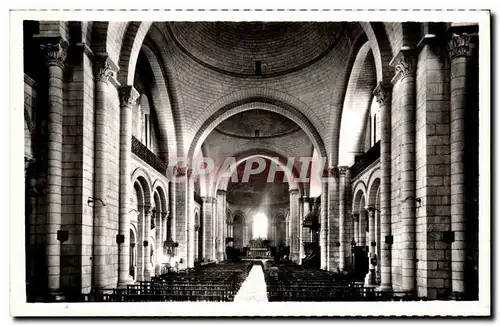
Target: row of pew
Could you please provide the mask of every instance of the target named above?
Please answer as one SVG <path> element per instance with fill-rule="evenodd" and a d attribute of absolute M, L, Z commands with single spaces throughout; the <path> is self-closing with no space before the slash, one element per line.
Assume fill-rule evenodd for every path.
<path fill-rule="evenodd" d="M 391 292 L 391 293 L 376 291 L 375 287 L 366 287 L 361 284 L 357 283 L 348 275 L 339 274 L 297 265 L 292 263 L 286 263 L 269 261 L 264 264 L 264 273 L 269 301 L 300 301 L 304 302 L 311 301 L 327 302 L 332 301 L 409 301 L 424 300 L 424 298 L 418 298 L 414 294 L 403 292 Z"/>
<path fill-rule="evenodd" d="M 139 281 L 134 284 L 127 285 L 127 288 L 110 289 L 84 295 L 84 301 L 91 302 L 146 302 L 169 301 L 209 301 L 224 302 L 233 301 L 235 296 L 249 272 L 253 264 L 250 262 L 223 262 L 219 264 L 212 264 L 201 266 L 177 273 L 169 273 L 159 276 L 154 277 L 149 281 Z"/>

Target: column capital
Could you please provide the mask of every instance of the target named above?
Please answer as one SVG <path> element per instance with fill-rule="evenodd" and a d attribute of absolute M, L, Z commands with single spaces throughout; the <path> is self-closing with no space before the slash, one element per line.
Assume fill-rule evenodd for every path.
<path fill-rule="evenodd" d="M 174 166 L 173 171 L 173 176 L 177 178 L 187 176 L 189 179 L 191 176 L 193 171 L 192 168 L 189 167 L 185 165 L 178 164 Z"/>
<path fill-rule="evenodd" d="M 290 190 L 289 191 L 290 195 L 295 195 L 293 196 L 297 195 L 298 197 L 299 193 L 299 189 L 292 189 Z"/>
<path fill-rule="evenodd" d="M 141 205 L 140 208 L 142 208 L 142 212 L 147 216 L 152 214 L 152 207 L 153 209 L 152 205 L 144 204 L 146 205 Z"/>
<path fill-rule="evenodd" d="M 338 178 L 339 176 L 339 168 L 337 167 L 329 167 L 328 170 L 328 175 L 329 177 Z"/>
<path fill-rule="evenodd" d="M 378 103 L 381 107 L 387 105 L 391 103 L 392 87 L 392 85 L 387 83 L 379 82 L 373 92 L 374 97 L 375 96 Z"/>
<path fill-rule="evenodd" d="M 394 84 L 400 80 L 407 77 L 411 77 L 415 76 L 417 63 L 416 51 L 412 48 L 408 47 L 402 47 L 396 56 L 391 60 L 390 65 L 395 68 L 395 74 L 392 80 L 392 84 Z"/>
<path fill-rule="evenodd" d="M 375 207 L 370 205 L 371 206 L 366 206 L 365 209 L 369 214 L 373 214 L 375 211 Z"/>
<path fill-rule="evenodd" d="M 346 176 L 348 171 L 349 171 L 349 167 L 347 166 L 340 166 L 338 167 L 339 175 L 340 176 L 344 176 L 344 177 Z"/>
<path fill-rule="evenodd" d="M 201 197 L 203 202 L 209 204 L 214 203 L 216 200 L 217 199 L 211 196 L 204 196 L 202 197 Z"/>
<path fill-rule="evenodd" d="M 42 44 L 39 45 L 45 57 L 45 64 L 50 67 L 51 66 L 57 66 L 64 70 L 67 56 L 67 50 L 69 46 L 68 42 L 61 38 L 47 38 L 45 39 L 41 39 Z"/>
<path fill-rule="evenodd" d="M 162 211 L 161 214 L 162 218 L 167 218 L 169 213 L 169 211 Z"/>
<path fill-rule="evenodd" d="M 106 83 L 110 80 L 110 78 L 114 77 L 116 73 L 119 69 L 117 66 L 106 53 L 99 53 L 94 56 L 93 68 L 95 81 L 100 81 Z"/>
<path fill-rule="evenodd" d="M 360 214 L 358 213 L 352 213 L 352 218 L 353 216 L 354 221 L 359 221 L 359 218 Z"/>
<path fill-rule="evenodd" d="M 130 106 L 135 105 L 140 95 L 134 87 L 130 85 L 126 85 L 128 86 L 123 86 L 119 88 L 119 93 L 120 105 L 123 106 Z"/>
<path fill-rule="evenodd" d="M 222 189 L 217 189 L 217 195 L 226 195 L 226 191 Z"/>
<path fill-rule="evenodd" d="M 462 33 L 458 34 L 454 33 L 451 34 L 451 38 L 448 43 L 448 48 L 450 59 L 451 60 L 458 57 L 466 57 L 472 55 L 472 47 L 471 45 L 474 41 L 476 34 Z"/>

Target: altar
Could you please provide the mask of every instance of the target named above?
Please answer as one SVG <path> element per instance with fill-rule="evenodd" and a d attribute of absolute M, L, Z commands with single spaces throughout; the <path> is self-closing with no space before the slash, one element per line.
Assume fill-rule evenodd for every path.
<path fill-rule="evenodd" d="M 258 239 L 254 239 L 250 240 L 249 246 L 246 251 L 246 254 L 247 258 L 271 258 L 270 242 L 269 240 L 260 238 L 256 238 Z"/>
<path fill-rule="evenodd" d="M 271 256 L 271 251 L 267 248 L 249 248 L 247 252 L 247 257 L 250 258 L 270 258 Z"/>

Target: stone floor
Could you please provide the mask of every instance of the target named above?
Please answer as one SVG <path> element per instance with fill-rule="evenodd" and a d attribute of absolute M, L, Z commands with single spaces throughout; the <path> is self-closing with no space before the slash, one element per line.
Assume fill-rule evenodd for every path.
<path fill-rule="evenodd" d="M 268 302 L 267 296 L 266 285 L 263 271 L 262 266 L 258 265 L 254 265 L 251 270 L 234 299 L 235 302 L 242 301 L 249 301 Z"/>

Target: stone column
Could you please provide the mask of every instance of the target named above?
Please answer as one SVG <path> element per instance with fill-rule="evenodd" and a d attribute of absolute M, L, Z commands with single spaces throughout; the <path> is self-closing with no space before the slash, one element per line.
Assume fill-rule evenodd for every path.
<path fill-rule="evenodd" d="M 391 227 L 391 95 L 392 89 L 390 85 L 379 83 L 375 89 L 374 94 L 379 105 L 380 109 L 380 169 L 381 173 L 380 192 L 380 242 L 381 256 L 379 260 L 381 284 L 379 289 L 382 291 L 392 291 L 391 270 L 391 248 L 392 244 Z"/>
<path fill-rule="evenodd" d="M 304 198 L 301 197 L 297 200 L 299 200 L 299 216 L 298 220 L 299 236 L 299 260 L 301 264 L 303 257 L 304 259 L 304 245 L 305 237 L 303 225 L 304 220 L 305 216 L 304 211 Z"/>
<path fill-rule="evenodd" d="M 172 182 L 173 190 L 175 194 L 175 200 L 172 206 L 173 212 L 172 211 L 175 233 L 175 241 L 178 242 L 177 253 L 179 261 L 179 269 L 185 269 L 188 265 L 188 240 L 187 236 L 188 234 L 187 230 L 188 210 L 188 196 L 187 167 L 181 164 L 177 164 L 173 169 L 174 182 Z"/>
<path fill-rule="evenodd" d="M 146 231 L 145 233 L 144 213 L 145 209 L 144 205 L 140 205 L 137 220 L 138 218 L 138 224 L 137 245 L 136 262 L 137 266 L 136 273 L 137 273 L 136 278 L 137 281 L 141 281 L 144 280 L 145 259 L 144 256 L 145 246 L 144 246 L 146 238 L 145 237 Z"/>
<path fill-rule="evenodd" d="M 131 172 L 131 150 L 132 128 L 132 111 L 139 95 L 137 91 L 131 86 L 124 86 L 119 89 L 121 118 L 120 119 L 120 161 L 119 192 L 119 234 L 124 238 L 124 242 L 118 244 L 119 263 L 118 282 L 118 287 L 122 288 L 133 281 L 129 273 L 130 259 L 130 201 L 132 190 L 132 185 L 130 180 Z"/>
<path fill-rule="evenodd" d="M 375 244 L 375 210 L 372 206 L 366 208 L 368 216 L 369 241 L 369 270 L 365 278 L 365 286 L 372 286 L 376 285 L 376 277 L 375 272 L 376 266 L 374 265 L 372 260 L 375 256 L 376 249 Z"/>
<path fill-rule="evenodd" d="M 339 267 L 339 246 L 336 244 L 340 244 L 339 233 L 339 181 L 339 169 L 336 167 L 330 167 L 328 171 L 329 177 L 329 183 L 323 185 L 324 191 L 327 187 L 328 193 L 328 219 L 326 220 L 327 224 L 327 231 L 326 235 L 328 236 L 327 241 L 327 255 L 328 259 L 327 264 L 328 271 L 337 272 Z M 321 211 L 325 210 L 323 204 L 323 197 L 322 200 Z"/>
<path fill-rule="evenodd" d="M 300 240 L 299 236 L 300 232 L 299 217 L 299 189 L 293 189 L 289 191 L 290 195 L 290 257 L 291 261 L 296 262 L 294 263 L 300 264 Z"/>
<path fill-rule="evenodd" d="M 365 249 L 367 242 L 366 236 L 367 232 L 367 226 L 368 226 L 367 222 L 366 211 L 362 209 L 359 213 L 359 246 L 363 247 Z"/>
<path fill-rule="evenodd" d="M 356 243 L 356 247 L 360 245 L 359 228 L 359 213 L 354 213 L 352 214 L 354 229 L 354 239 Z"/>
<path fill-rule="evenodd" d="M 155 214 L 155 218 L 156 224 L 155 226 L 156 254 L 155 275 L 160 275 L 161 273 L 162 258 L 163 256 L 163 249 L 162 251 L 163 245 L 162 241 L 163 235 L 163 228 L 161 211 L 157 208 L 156 207 Z"/>
<path fill-rule="evenodd" d="M 186 215 L 187 221 L 186 225 L 187 239 L 187 267 L 190 268 L 194 267 L 194 263 L 197 251 L 197 240 L 196 235 L 197 233 L 195 229 L 195 218 L 194 209 L 195 205 L 194 194 L 194 180 L 192 177 L 192 169 L 188 167 L 186 176 L 187 178 L 187 196 L 186 203 L 187 209 Z"/>
<path fill-rule="evenodd" d="M 217 223 L 217 198 L 212 198 L 212 235 L 213 233 L 212 242 L 212 258 L 213 262 L 218 260 L 217 249 L 218 234 Z"/>
<path fill-rule="evenodd" d="M 167 255 L 167 250 L 165 246 L 165 241 L 169 240 L 167 235 L 168 231 L 169 223 L 169 211 L 167 210 L 161 212 L 162 220 L 162 228 L 163 226 L 162 235 L 162 239 L 161 243 L 162 247 L 161 251 L 162 253 L 162 263 L 161 261 L 162 265 L 164 260 L 166 263 L 170 263 L 169 258 Z"/>
<path fill-rule="evenodd" d="M 224 232 L 226 211 L 225 210 L 226 195 L 226 191 L 218 189 L 217 192 L 217 207 L 218 239 L 218 251 L 217 253 L 218 261 L 225 261 L 225 237 Z"/>
<path fill-rule="evenodd" d="M 151 244 L 149 240 L 151 228 L 152 208 L 151 206 L 146 204 L 144 207 L 144 240 L 143 244 L 144 248 L 143 247 L 144 253 L 144 280 L 150 280 L 154 273 L 152 264 L 151 259 Z"/>
<path fill-rule="evenodd" d="M 289 213 L 286 218 L 285 223 L 285 244 L 286 246 L 290 246 L 290 228 L 289 230 L 290 222 L 290 213 Z"/>
<path fill-rule="evenodd" d="M 467 255 L 466 230 L 467 221 L 466 210 L 466 185 L 468 177 L 466 167 L 466 124 L 467 110 L 477 110 L 477 103 L 473 103 L 468 97 L 477 94 L 477 90 L 470 89 L 471 81 L 478 80 L 477 64 L 472 60 L 476 50 L 477 34 L 469 34 L 465 33 L 457 34 L 453 33 L 449 45 L 449 51 L 451 66 L 450 80 L 451 88 L 450 115 L 450 153 L 451 175 L 451 230 L 454 236 L 451 245 L 451 256 L 452 292 L 466 293 L 465 275 Z"/>
<path fill-rule="evenodd" d="M 48 286 L 48 293 L 58 299 L 60 292 L 60 260 L 61 248 L 60 243 L 57 238 L 57 234 L 61 227 L 61 205 L 62 163 L 63 112 L 63 73 L 67 52 L 68 43 L 61 39 L 48 40 L 41 47 L 45 57 L 45 63 L 48 68 L 48 101 L 47 105 L 48 117 L 48 123 L 47 128 L 48 132 L 47 173 L 47 180 L 46 237 L 46 247 Z"/>
<path fill-rule="evenodd" d="M 375 212 L 375 244 L 376 242 L 375 250 L 377 262 L 376 267 L 376 284 L 380 284 L 380 275 L 381 267 L 380 269 L 381 243 L 380 215 L 380 211 L 376 209 Z"/>
<path fill-rule="evenodd" d="M 109 122 L 107 115 L 107 89 L 109 80 L 117 69 L 116 66 L 106 54 L 97 54 L 94 57 L 93 69 L 94 67 L 94 85 L 95 89 L 94 108 L 95 115 L 94 126 L 94 195 L 93 199 L 94 211 L 93 240 L 93 289 L 100 289 L 108 287 L 108 277 L 107 272 L 109 268 L 106 260 L 107 244 L 106 240 L 107 218 L 108 218 L 107 199 L 108 154 L 109 150 L 107 145 L 108 139 Z"/>
<path fill-rule="evenodd" d="M 416 119 L 415 98 L 415 82 L 416 60 L 414 51 L 410 50 L 402 49 L 390 63 L 395 67 L 396 73 L 392 83 L 399 83 L 399 108 L 401 112 L 401 152 L 400 156 L 401 168 L 401 189 L 400 193 L 401 211 L 401 218 L 402 250 L 401 254 L 402 260 L 402 290 L 407 291 L 414 291 L 416 288 L 416 245 L 415 240 L 416 214 L 415 210 L 416 192 L 416 166 L 415 145 L 416 141 L 415 134 Z"/>
<path fill-rule="evenodd" d="M 213 260 L 213 244 L 212 246 L 213 240 L 213 235 L 212 230 L 213 218 L 212 214 L 213 210 L 213 197 L 202 197 L 203 204 L 202 209 L 203 218 L 204 226 L 203 224 L 204 240 L 205 244 L 204 245 L 204 249 L 203 258 L 206 258 L 208 260 Z"/>
<path fill-rule="evenodd" d="M 339 219 L 339 240 L 340 244 L 339 249 L 339 267 L 341 271 L 345 271 L 347 267 L 346 263 L 347 247 L 350 246 L 350 241 L 347 237 L 346 220 L 347 197 L 349 194 L 345 192 L 349 182 L 349 174 L 347 166 L 339 166 Z"/>
<path fill-rule="evenodd" d="M 244 221 L 243 222 L 243 236 L 242 245 L 243 247 L 247 246 L 248 242 L 248 235 L 247 224 L 246 220 Z"/>
<path fill-rule="evenodd" d="M 302 206 L 301 204 L 302 210 L 302 214 L 301 223 L 303 223 L 306 217 L 309 213 L 311 211 L 310 202 L 310 198 L 306 197 L 302 197 Z M 312 237 L 311 232 L 309 228 L 302 227 L 302 241 L 305 242 L 312 242 Z"/>

